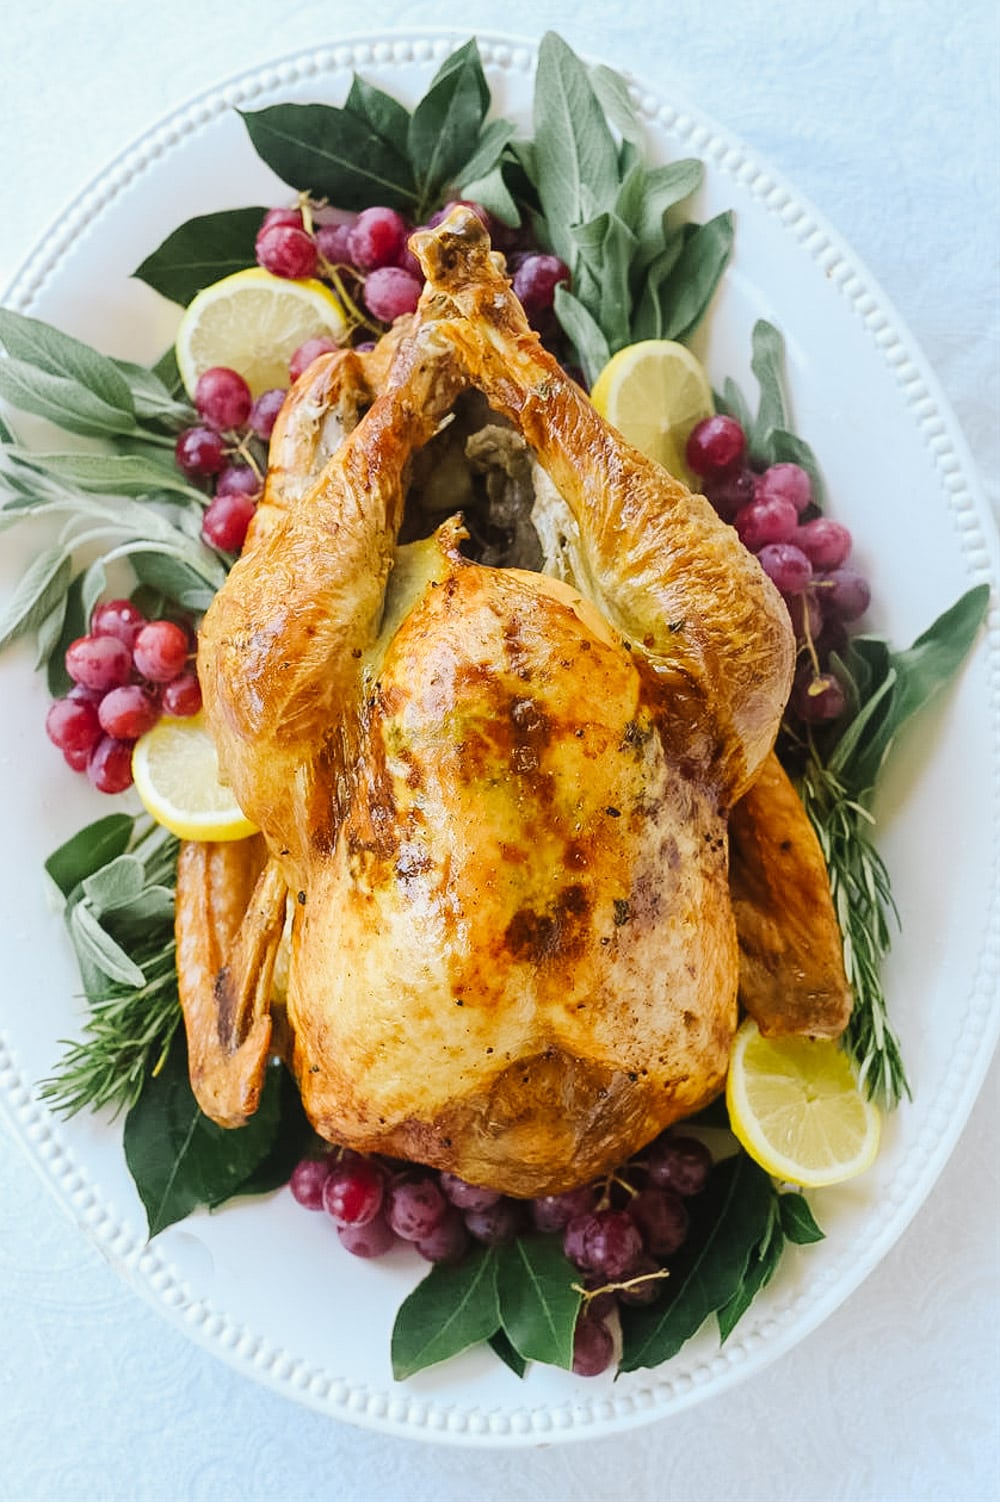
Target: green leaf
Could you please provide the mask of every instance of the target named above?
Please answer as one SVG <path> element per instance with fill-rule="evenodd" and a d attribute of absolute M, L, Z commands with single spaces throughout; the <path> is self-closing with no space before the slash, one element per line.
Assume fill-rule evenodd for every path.
<path fill-rule="evenodd" d="M 13 358 L 0 361 L 0 397 L 19 410 L 41 417 L 68 431 L 84 436 L 100 437 L 135 431 L 135 418 L 131 395 L 124 385 L 126 406 L 112 405 L 72 378 L 51 373 L 29 362 Z"/>
<path fill-rule="evenodd" d="M 788 409 L 784 391 L 784 340 L 778 329 L 764 319 L 756 322 L 753 329 L 751 367 L 760 387 L 760 398 L 758 412 L 751 432 L 748 437 L 751 454 L 765 453 L 767 438 L 772 429 L 790 430 Z"/>
<path fill-rule="evenodd" d="M 471 40 L 447 58 L 432 80 L 427 92 L 414 109 L 408 128 L 407 149 L 424 213 L 430 208 L 444 189 L 455 181 L 477 149 L 482 124 L 489 106 L 490 96 L 475 39 Z"/>
<path fill-rule="evenodd" d="M 134 411 L 129 385 L 114 360 L 42 320 L 32 318 L 0 307 L 0 343 L 15 365 L 22 364 L 87 391 L 99 405 L 131 416 Z"/>
<path fill-rule="evenodd" d="M 730 257 L 734 236 L 732 212 L 726 212 L 698 227 L 686 238 L 678 258 L 663 288 L 664 322 L 663 339 L 683 341 L 691 337 L 705 315 Z"/>
<path fill-rule="evenodd" d="M 633 268 L 637 277 L 661 255 L 668 238 L 666 217 L 670 209 L 694 192 L 700 186 L 704 171 L 702 163 L 696 159 L 684 159 L 677 162 L 650 169 L 644 175 L 641 209 L 635 228 L 638 244 Z"/>
<path fill-rule="evenodd" d="M 778 1206 L 782 1231 L 787 1239 L 796 1244 L 811 1244 L 824 1239 L 824 1234 L 815 1219 L 807 1201 L 802 1193 L 787 1192 L 778 1195 Z"/>
<path fill-rule="evenodd" d="M 184 561 L 164 551 L 148 551 L 131 554 L 131 563 L 140 582 L 158 590 L 169 599 L 188 611 L 199 612 L 206 610 L 217 592 L 217 586 Z"/>
<path fill-rule="evenodd" d="M 297 1163 L 304 1157 L 316 1138 L 303 1109 L 297 1085 L 289 1070 L 276 1059 L 268 1067 L 268 1076 L 263 1090 L 269 1103 L 273 1095 L 276 1105 L 278 1122 L 272 1147 L 259 1161 L 244 1180 L 218 1198 L 208 1201 L 210 1208 L 216 1208 L 230 1198 L 269 1192 L 287 1183 Z"/>
<path fill-rule="evenodd" d="M 634 341 L 663 338 L 669 307 L 669 280 L 683 249 L 687 236 L 685 227 L 669 235 L 657 257 L 649 264 L 640 280 L 641 289 L 632 322 L 632 337 Z"/>
<path fill-rule="evenodd" d="M 528 1363 L 514 1347 L 502 1329 L 496 1332 L 488 1339 L 488 1343 L 495 1353 L 519 1378 L 523 1378 L 527 1368 Z"/>
<path fill-rule="evenodd" d="M 67 594 L 63 593 L 36 628 L 36 654 L 34 667 L 38 669 L 47 663 L 59 643 L 65 620 L 68 601 Z"/>
<path fill-rule="evenodd" d="M 497 164 L 484 176 L 464 182 L 462 186 L 462 195 L 485 208 L 508 226 L 515 227 L 520 224 L 520 212 L 508 186 L 501 166 Z"/>
<path fill-rule="evenodd" d="M 141 987 L 144 983 L 144 974 L 127 953 L 107 932 L 87 904 L 81 900 L 71 908 L 69 914 L 70 935 L 81 962 L 87 961 L 109 979 L 128 987 Z"/>
<path fill-rule="evenodd" d="M 226 276 L 256 265 L 254 241 L 267 210 L 258 206 L 220 211 L 191 218 L 174 230 L 136 269 L 133 275 L 169 300 L 185 306 L 203 289 Z"/>
<path fill-rule="evenodd" d="M 597 204 L 597 211 L 613 206 L 619 187 L 616 145 L 586 68 L 560 36 L 550 30 L 543 38 L 539 48 L 534 94 L 534 158 L 535 182 L 553 246 L 574 272 L 576 260 L 570 228 L 594 217 L 587 204 Z"/>
<path fill-rule="evenodd" d="M 199 1207 L 221 1203 L 246 1183 L 272 1152 L 279 1125 L 280 1079 L 269 1071 L 258 1109 L 247 1125 L 232 1130 L 218 1126 L 200 1112 L 189 1083 L 186 1049 L 178 1036 L 159 1075 L 148 1078 L 139 1097 L 127 1114 L 124 1130 L 125 1159 L 146 1211 L 150 1238 Z"/>
<path fill-rule="evenodd" d="M 664 1297 L 656 1306 L 621 1311 L 624 1343 L 620 1370 L 627 1371 L 657 1365 L 673 1356 L 711 1314 L 729 1304 L 739 1290 L 753 1250 L 769 1227 L 773 1189 L 768 1175 L 741 1152 L 715 1167 L 704 1192 L 692 1204 L 692 1222 L 687 1243 L 672 1263 Z"/>
<path fill-rule="evenodd" d="M 170 456 L 169 462 L 138 454 L 66 452 L 56 453 L 40 453 L 16 448 L 11 451 L 16 458 L 28 463 L 68 485 L 98 494 L 145 496 L 164 491 L 174 492 L 203 504 L 207 498 L 184 478 Z"/>
<path fill-rule="evenodd" d="M 494 1248 L 478 1247 L 458 1265 L 437 1264 L 400 1306 L 392 1332 L 391 1351 L 394 1378 L 399 1382 L 429 1366 L 445 1360 L 493 1336 L 500 1326 L 496 1278 L 496 1254 Z"/>
<path fill-rule="evenodd" d="M 152 373 L 173 398 L 183 403 L 188 401 L 177 362 L 175 345 L 170 345 L 156 363 L 151 368 Z"/>
<path fill-rule="evenodd" d="M 558 284 L 555 293 L 555 312 L 561 326 L 574 345 L 579 362 L 585 373 L 588 382 L 592 384 L 610 357 L 608 343 L 600 326 L 582 303 L 562 284 Z"/>
<path fill-rule="evenodd" d="M 128 382 L 133 400 L 137 418 L 165 424 L 176 429 L 195 420 L 194 409 L 184 396 L 178 373 L 176 389 L 169 387 L 156 370 L 131 362 L 116 360 L 116 365 Z M 177 400 L 178 393 L 182 396 L 182 400 Z M 176 372 L 176 360 L 174 356 L 174 369 Z"/>
<path fill-rule="evenodd" d="M 714 401 L 717 412 L 733 417 L 747 433 L 751 429 L 752 421 L 750 411 L 745 399 L 739 387 L 731 377 L 725 377 L 722 393 L 714 392 Z"/>
<path fill-rule="evenodd" d="M 464 196 L 475 202 L 481 202 L 471 191 L 469 185 L 489 176 L 498 168 L 505 150 L 516 134 L 516 126 L 508 119 L 496 118 L 483 125 L 477 144 L 471 156 L 461 167 L 456 175 L 456 180 Z"/>
<path fill-rule="evenodd" d="M 627 142 L 638 143 L 642 138 L 642 129 L 625 79 L 617 72 L 602 63 L 588 70 L 594 92 L 606 117 Z"/>
<path fill-rule="evenodd" d="M 54 851 L 45 862 L 45 870 L 67 899 L 77 885 L 125 852 L 129 846 L 135 825 L 134 817 L 121 813 L 115 813 L 103 817 L 81 830 Z"/>
<path fill-rule="evenodd" d="M 70 557 L 64 547 L 57 546 L 47 549 L 36 557 L 19 581 L 6 607 L 0 615 L 0 650 L 21 636 L 34 631 L 49 615 L 67 592 L 72 569 Z"/>
<path fill-rule="evenodd" d="M 83 880 L 83 895 L 97 917 L 134 902 L 142 892 L 145 885 L 145 873 L 142 861 L 133 855 L 123 853 Z"/>
<path fill-rule="evenodd" d="M 47 683 L 50 694 L 54 697 L 61 697 L 69 691 L 72 682 L 65 667 L 65 653 L 71 642 L 86 632 L 88 617 L 84 610 L 82 597 L 85 575 L 82 571 L 70 583 L 66 592 L 66 608 L 60 635 L 48 658 L 47 669 Z"/>
<path fill-rule="evenodd" d="M 255 150 L 280 178 L 294 188 L 348 209 L 362 209 L 376 202 L 403 211 L 412 211 L 418 201 L 412 170 L 407 159 L 353 111 L 317 104 L 281 104 L 241 114 Z"/>
<path fill-rule="evenodd" d="M 634 236 L 638 233 L 642 221 L 646 197 L 647 174 L 641 162 L 637 160 L 623 173 L 614 206 L 614 213 L 623 221 Z"/>
<path fill-rule="evenodd" d="M 530 1235 L 520 1237 L 498 1249 L 497 1288 L 502 1326 L 514 1347 L 527 1360 L 535 1360 L 567 1369 L 572 1367 L 574 1331 L 583 1296 L 571 1287 L 580 1275 L 565 1256 L 557 1238 Z"/>
<path fill-rule="evenodd" d="M 0 413 L 0 445 L 12 445 L 16 443 L 16 437 L 12 430 L 4 418 Z"/>
<path fill-rule="evenodd" d="M 355 74 L 345 103 L 344 108 L 369 126 L 376 135 L 401 157 L 406 157 L 410 112 L 390 95 Z"/>
<path fill-rule="evenodd" d="M 772 1201 L 770 1221 L 758 1246 L 752 1251 L 740 1284 L 732 1298 L 716 1312 L 721 1343 L 726 1341 L 757 1295 L 771 1280 L 781 1260 L 785 1241 L 776 1204 Z"/>

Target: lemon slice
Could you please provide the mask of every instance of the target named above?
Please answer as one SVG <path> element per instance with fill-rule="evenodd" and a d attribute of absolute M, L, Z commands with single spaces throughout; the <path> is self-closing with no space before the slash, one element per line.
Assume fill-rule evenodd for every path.
<path fill-rule="evenodd" d="M 880 1113 L 859 1089 L 856 1074 L 846 1053 L 834 1041 L 797 1037 L 763 1038 L 754 1022 L 748 1019 L 738 1030 L 732 1047 L 726 1093 L 732 1131 L 750 1155 L 774 1177 L 807 1187 L 820 1187 L 844 1181 L 868 1169 L 877 1154 L 880 1132 Z"/>
<path fill-rule="evenodd" d="M 296 281 L 275 276 L 260 266 L 239 271 L 209 286 L 196 295 L 184 313 L 174 345 L 179 371 L 188 394 L 192 396 L 200 374 L 218 365 L 236 370 L 247 382 L 255 398 L 264 391 L 288 385 L 288 360 L 309 337 L 326 336 L 339 342 L 345 338 L 349 327 L 340 301 L 321 281 L 309 279 Z"/>
<path fill-rule="evenodd" d="M 153 818 L 183 840 L 222 841 L 244 838 L 255 833 L 257 828 L 245 817 L 230 791 L 219 782 L 216 749 L 203 715 L 186 718 L 164 717 L 135 743 L 132 765 L 134 784 L 143 804 Z"/>
<path fill-rule="evenodd" d="M 703 366 L 685 345 L 665 340 L 646 340 L 618 350 L 601 372 L 590 394 L 596 409 L 630 442 L 694 490 L 699 488 L 699 483 L 685 463 L 684 453 L 688 435 L 697 423 L 715 412 L 711 388 Z"/>

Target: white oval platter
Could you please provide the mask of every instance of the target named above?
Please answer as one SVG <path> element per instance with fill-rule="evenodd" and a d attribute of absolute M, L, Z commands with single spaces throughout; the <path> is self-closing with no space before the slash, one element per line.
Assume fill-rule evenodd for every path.
<path fill-rule="evenodd" d="M 343 1255 L 324 1219 L 299 1210 L 287 1191 L 193 1217 L 146 1244 L 142 1210 L 123 1160 L 119 1124 L 100 1119 L 56 1120 L 37 1100 L 36 1089 L 81 1023 L 74 960 L 42 882 L 42 860 L 60 841 L 110 806 L 65 769 L 44 739 L 45 689 L 24 646 L 0 659 L 5 714 L 0 736 L 5 984 L 0 1010 L 0 1102 L 25 1150 L 69 1213 L 130 1284 L 191 1336 L 237 1369 L 332 1416 L 400 1434 L 456 1444 L 520 1445 L 610 1434 L 663 1417 L 758 1371 L 831 1314 L 895 1242 L 941 1172 L 967 1118 L 1000 1030 L 998 994 L 1000 801 L 1000 628 L 994 603 L 989 628 L 959 680 L 908 737 L 881 792 L 879 843 L 892 873 L 903 929 L 885 974 L 914 1089 L 914 1100 L 889 1119 L 879 1162 L 863 1179 L 812 1198 L 827 1240 L 787 1256 L 774 1282 L 722 1349 L 707 1328 L 659 1370 L 590 1380 L 534 1367 L 522 1383 L 483 1349 L 395 1385 L 389 1364 L 389 1335 L 398 1303 L 426 1269 L 404 1251 L 371 1265 Z M 828 481 L 831 512 L 850 526 L 875 592 L 869 625 L 904 646 L 971 583 L 997 580 L 997 531 L 948 404 L 911 337 L 866 269 L 808 202 L 710 119 L 632 84 L 654 160 L 696 155 L 707 163 L 706 184 L 690 208 L 696 219 L 733 207 L 737 226 L 735 259 L 697 346 L 716 384 L 730 374 L 749 392 L 750 329 L 764 315 L 784 331 L 797 427 L 816 449 Z M 289 193 L 255 156 L 236 111 L 284 101 L 342 103 L 354 69 L 411 104 L 465 32 L 363 36 L 295 56 L 222 84 L 157 126 L 121 154 L 64 213 L 9 287 L 4 301 L 123 357 L 151 360 L 171 341 L 179 313 L 129 274 L 182 219 L 228 207 L 287 202 Z M 534 44 L 490 34 L 478 39 L 497 111 L 529 123 Z M 0 561 L 0 590 L 11 588 L 30 553 L 30 539 L 6 533 Z"/>

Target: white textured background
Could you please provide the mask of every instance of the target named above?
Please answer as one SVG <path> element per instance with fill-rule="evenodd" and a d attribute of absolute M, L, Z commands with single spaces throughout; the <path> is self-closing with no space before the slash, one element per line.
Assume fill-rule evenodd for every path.
<path fill-rule="evenodd" d="M 0 1126 L 0 1497 L 6 1502 L 284 1501 L 329 1498 L 345 1502 L 426 1502 L 535 1498 L 553 1502 L 659 1502 L 660 1498 L 870 1502 L 977 1502 L 1000 1495 L 997 1066 L 940 1183 L 891 1254 L 835 1317 L 753 1382 L 629 1437 L 516 1453 L 447 1451 L 342 1427 L 252 1385 L 191 1344 L 123 1286 L 50 1200 Z M 447 8 L 430 0 L 368 0 L 364 6 L 272 0 L 12 1 L 0 28 L 0 286 L 5 285 L 60 210 L 122 147 L 167 112 L 223 77 L 286 53 L 382 26 L 457 25 L 535 35 L 555 25 L 578 50 L 634 71 L 666 98 L 688 97 L 773 162 L 846 236 L 909 323 L 955 406 L 996 509 L 999 495 L 1000 10 L 994 0 L 824 0 L 669 0 L 581 0 L 573 7 L 528 0 Z"/>

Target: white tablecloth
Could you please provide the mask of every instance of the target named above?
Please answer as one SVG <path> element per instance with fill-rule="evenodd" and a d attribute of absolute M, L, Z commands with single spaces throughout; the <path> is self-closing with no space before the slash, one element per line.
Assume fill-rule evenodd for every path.
<path fill-rule="evenodd" d="M 13 1502 L 47 1499 L 348 1499 L 352 1502 L 464 1502 L 467 1497 L 649 1502 L 659 1499 L 978 1499 L 996 1495 L 998 1474 L 997 1067 L 941 1180 L 897 1247 L 847 1304 L 804 1343 L 748 1384 L 677 1417 L 623 1438 L 517 1453 L 449 1451 L 354 1430 L 306 1411 L 248 1382 L 193 1345 L 126 1289 L 62 1214 L 0 1127 L 0 1494 Z M 459 11 L 421 0 L 369 0 L 365 7 L 267 0 L 148 0 L 141 6 L 110 0 L 14 0 L 2 20 L 0 284 L 5 284 L 60 209 L 117 151 L 168 110 L 226 75 L 296 49 L 374 27 L 449 24 L 535 35 L 552 24 L 581 51 L 639 72 L 664 96 L 686 94 L 768 158 L 846 235 L 899 308 L 942 378 L 997 505 L 998 443 L 998 19 L 994 0 L 943 6 L 928 0 L 832 0 L 823 6 L 787 0 L 671 0 L 670 5 L 509 0 L 503 8 L 470 0 Z"/>

